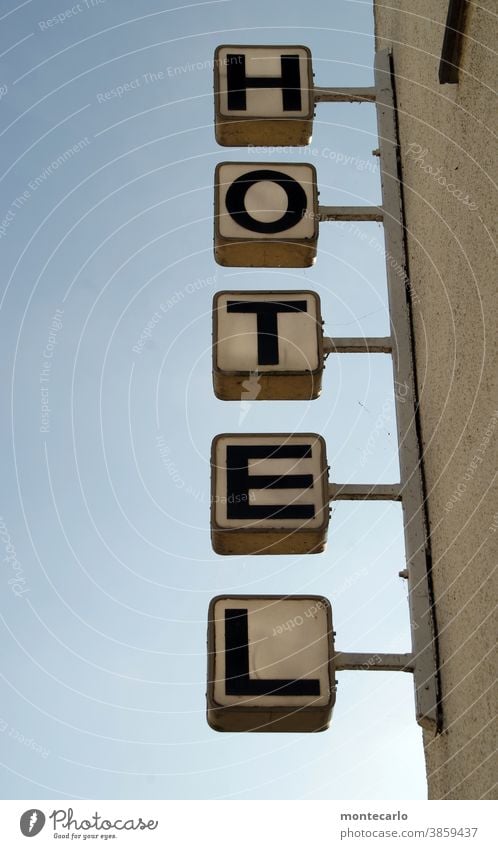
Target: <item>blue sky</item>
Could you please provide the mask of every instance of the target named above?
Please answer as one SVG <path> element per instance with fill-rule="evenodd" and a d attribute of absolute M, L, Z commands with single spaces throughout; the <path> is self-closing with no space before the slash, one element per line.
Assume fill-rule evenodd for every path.
<path fill-rule="evenodd" d="M 319 735 L 222 735 L 210 730 L 205 721 L 206 617 L 209 600 L 219 593 L 323 594 L 332 601 L 338 649 L 345 651 L 408 651 L 410 646 L 406 587 L 397 574 L 405 565 L 399 505 L 343 503 L 334 506 L 327 553 L 315 556 L 223 558 L 212 553 L 209 535 L 209 454 L 212 437 L 221 432 L 319 432 L 325 437 L 334 482 L 392 482 L 398 475 L 391 362 L 388 356 L 330 356 L 321 399 L 308 403 L 254 402 L 242 422 L 240 404 L 217 401 L 211 387 L 211 300 L 220 289 L 313 289 L 320 294 L 327 335 L 387 335 L 388 321 L 381 224 L 321 224 L 316 267 L 302 270 L 220 268 L 212 256 L 214 166 L 222 160 L 307 161 L 317 166 L 321 204 L 374 204 L 380 201 L 375 109 L 367 104 L 319 104 L 311 146 L 284 155 L 217 147 L 213 129 L 212 56 L 219 43 L 303 43 L 312 49 L 317 85 L 372 85 L 373 19 L 370 2 L 240 2 L 180 3 L 168 10 L 153 0 L 96 2 L 0 2 L 0 6 L 0 141 L 1 363 L 6 415 L 1 420 L 2 468 L 2 662 L 0 683 L 1 775 L 3 798 L 198 798 L 285 799 L 426 798 L 421 732 L 415 722 L 411 676 L 398 673 L 341 673 L 331 730 Z M 145 344 L 137 344 L 154 316 L 158 316 Z"/>

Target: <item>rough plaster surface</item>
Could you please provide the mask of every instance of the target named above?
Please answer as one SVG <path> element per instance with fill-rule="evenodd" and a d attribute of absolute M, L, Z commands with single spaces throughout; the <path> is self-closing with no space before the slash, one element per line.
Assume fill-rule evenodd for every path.
<path fill-rule="evenodd" d="M 376 49 L 392 48 L 395 67 L 408 241 L 410 283 L 413 287 L 416 357 L 436 601 L 442 668 L 444 734 L 424 740 L 430 798 L 463 799 L 496 798 L 496 725 L 496 656 L 493 652 L 497 622 L 493 611 L 496 601 L 496 564 L 498 557 L 498 496 L 496 480 L 498 433 L 497 299 L 496 229 L 496 102 L 490 89 L 496 88 L 495 64 L 490 49 L 497 41 L 496 3 L 468 4 L 459 85 L 439 85 L 438 70 L 448 0 L 400 0 L 388 6 L 375 0 Z"/>

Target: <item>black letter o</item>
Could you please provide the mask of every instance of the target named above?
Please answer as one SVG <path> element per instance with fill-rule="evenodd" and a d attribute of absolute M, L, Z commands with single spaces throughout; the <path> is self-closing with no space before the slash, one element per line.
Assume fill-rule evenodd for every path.
<path fill-rule="evenodd" d="M 227 210 L 234 221 L 245 229 L 258 233 L 276 234 L 289 229 L 299 223 L 306 213 L 307 205 L 307 198 L 304 189 L 294 178 L 279 171 L 267 170 L 258 170 L 245 173 L 234 180 L 227 192 L 225 202 Z M 272 222 L 262 222 L 255 219 L 248 213 L 245 207 L 245 197 L 247 192 L 254 184 L 263 181 L 274 182 L 284 190 L 287 196 L 288 205 L 286 211 L 280 219 Z"/>

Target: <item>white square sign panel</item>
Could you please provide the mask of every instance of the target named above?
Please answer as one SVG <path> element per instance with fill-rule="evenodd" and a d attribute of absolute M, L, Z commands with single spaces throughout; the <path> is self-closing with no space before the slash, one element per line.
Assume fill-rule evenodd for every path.
<path fill-rule="evenodd" d="M 213 382 L 216 396 L 223 400 L 309 400 L 320 395 L 323 370 L 323 332 L 319 297 L 314 291 L 295 291 L 221 292 L 216 294 L 213 301 Z"/>
<path fill-rule="evenodd" d="M 215 437 L 212 444 L 211 469 L 211 538 L 214 551 L 223 555 L 260 554 L 300 554 L 321 552 L 325 549 L 329 519 L 328 471 L 325 442 L 318 434 L 225 434 Z"/>
<path fill-rule="evenodd" d="M 300 163 L 270 163 L 226 162 L 218 164 L 215 174 L 215 259 L 220 265 L 236 267 L 310 267 L 316 260 L 318 232 L 318 198 L 316 169 L 312 165 Z"/>
<path fill-rule="evenodd" d="M 218 596 L 211 601 L 208 618 L 208 663 L 207 716 L 210 726 L 217 731 L 310 732 L 325 730 L 329 725 L 335 698 L 334 654 L 331 603 L 322 596 L 236 596 Z"/>
<path fill-rule="evenodd" d="M 227 146 L 259 145 L 264 146 L 289 146 L 306 145 L 310 143 L 312 134 L 314 109 L 312 59 L 309 49 L 303 46 L 222 45 L 216 49 L 214 64 L 215 114 L 215 132 L 217 143 Z"/>

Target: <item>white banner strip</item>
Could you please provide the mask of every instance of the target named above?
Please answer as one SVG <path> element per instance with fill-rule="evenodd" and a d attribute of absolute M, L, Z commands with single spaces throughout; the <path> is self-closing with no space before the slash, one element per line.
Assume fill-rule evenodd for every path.
<path fill-rule="evenodd" d="M 1 801 L 2 845 L 6 847 L 27 847 L 26 838 L 35 837 L 34 847 L 74 844 L 126 847 L 189 847 L 201 845 L 206 849 L 228 845 L 241 849 L 254 849 L 255 844 L 262 846 L 306 846 L 325 838 L 329 846 L 360 847 L 414 847 L 487 849 L 494 844 L 495 835 L 491 817 L 497 813 L 491 801 L 328 801 L 189 801 L 113 800 L 73 801 L 62 800 L 25 801 Z"/>

